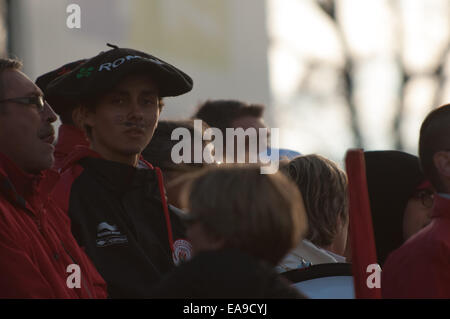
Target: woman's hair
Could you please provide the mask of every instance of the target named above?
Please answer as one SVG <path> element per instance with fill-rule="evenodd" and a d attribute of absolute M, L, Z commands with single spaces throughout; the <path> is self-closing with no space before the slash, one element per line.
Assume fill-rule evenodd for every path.
<path fill-rule="evenodd" d="M 285 176 L 278 172 L 274 174 L 261 174 L 259 165 L 229 165 L 225 164 L 221 167 L 203 170 L 197 174 L 184 194 L 185 207 L 189 207 L 189 215 L 195 220 L 202 223 L 209 236 L 223 241 L 225 247 L 237 248 L 255 257 L 269 262 L 275 265 L 294 247 L 298 244 L 306 230 L 307 222 L 302 196 L 293 183 Z"/>
<path fill-rule="evenodd" d="M 401 246 L 403 242 L 403 217 L 408 201 L 413 195 L 417 187 L 423 182 L 425 178 L 421 170 L 418 157 L 410 154 L 399 151 L 364 151 L 367 181 L 374 232 L 378 263 L 382 266 L 390 252 Z"/>
<path fill-rule="evenodd" d="M 261 104 L 249 104 L 245 102 L 236 100 L 209 100 L 198 106 L 197 113 L 191 118 L 196 119 L 200 119 L 206 122 L 210 126 L 220 129 L 225 136 L 226 128 L 233 128 L 233 121 L 234 121 L 240 118 L 249 116 L 259 118 L 263 116 L 265 106 Z"/>
<path fill-rule="evenodd" d="M 297 186 L 302 193 L 308 218 L 308 231 L 306 238 L 316 245 L 323 247 L 331 245 L 339 231 L 339 226 L 347 222 L 348 216 L 347 177 L 344 171 L 339 168 L 333 161 L 319 155 L 312 154 L 294 158 L 289 164 L 286 170 Z M 343 222 L 339 225 L 338 218 Z"/>

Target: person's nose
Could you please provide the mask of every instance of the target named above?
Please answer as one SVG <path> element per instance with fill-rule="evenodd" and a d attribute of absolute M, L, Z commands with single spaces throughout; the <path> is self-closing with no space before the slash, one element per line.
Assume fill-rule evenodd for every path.
<path fill-rule="evenodd" d="M 131 104 L 130 112 L 129 113 L 129 117 L 134 119 L 141 120 L 145 117 L 144 116 L 143 109 L 138 100 L 134 100 Z"/>
<path fill-rule="evenodd" d="M 52 123 L 56 121 L 57 120 L 57 116 L 50 105 L 49 105 L 47 101 L 45 101 L 44 104 L 44 108 L 42 112 L 41 116 L 44 122 Z"/>

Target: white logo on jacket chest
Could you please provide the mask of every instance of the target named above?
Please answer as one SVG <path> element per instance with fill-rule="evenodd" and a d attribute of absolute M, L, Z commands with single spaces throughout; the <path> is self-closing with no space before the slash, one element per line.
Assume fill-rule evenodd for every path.
<path fill-rule="evenodd" d="M 97 227 L 97 238 L 96 242 L 98 247 L 104 247 L 116 244 L 123 244 L 128 242 L 127 236 L 120 233 L 117 226 L 108 224 L 107 222 L 101 222 Z"/>

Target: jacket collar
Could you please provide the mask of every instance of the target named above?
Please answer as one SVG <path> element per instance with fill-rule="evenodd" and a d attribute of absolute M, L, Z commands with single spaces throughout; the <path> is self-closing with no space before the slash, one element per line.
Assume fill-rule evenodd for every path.
<path fill-rule="evenodd" d="M 432 217 L 434 218 L 438 217 L 445 218 L 450 218 L 450 200 L 447 196 L 443 196 L 443 194 L 437 194 L 435 197 L 434 201 L 434 205 L 432 213 Z"/>
<path fill-rule="evenodd" d="M 69 168 L 77 164 L 81 159 L 86 158 L 102 158 L 100 154 L 90 149 L 89 147 L 81 145 L 76 145 L 65 159 L 61 168 L 61 171 L 64 171 Z"/>
<path fill-rule="evenodd" d="M 135 187 L 148 186 L 156 182 L 155 175 L 151 169 L 142 169 L 133 167 L 125 164 L 107 160 L 102 158 L 96 158 L 88 157 L 80 160 L 80 165 L 83 166 L 86 171 L 100 181 L 104 187 L 122 194 L 128 190 Z"/>
<path fill-rule="evenodd" d="M 0 152 L 0 192 L 4 194 L 10 202 L 29 209 L 28 203 L 34 206 L 41 199 L 48 196 L 59 178 L 59 174 L 51 170 L 43 171 L 37 174 L 31 174 L 24 171 L 20 168 L 5 155 Z"/>
<path fill-rule="evenodd" d="M 57 142 L 55 146 L 55 159 L 63 159 L 74 150 L 74 146 L 78 145 L 89 146 L 89 142 L 86 137 L 83 131 L 79 129 L 73 125 L 66 124 L 62 124 L 58 130 L 58 138 Z"/>

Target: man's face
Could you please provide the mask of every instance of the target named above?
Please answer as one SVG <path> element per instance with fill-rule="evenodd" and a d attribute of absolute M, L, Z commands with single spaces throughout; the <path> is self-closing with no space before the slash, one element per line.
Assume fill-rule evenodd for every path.
<path fill-rule="evenodd" d="M 150 141 L 158 121 L 160 113 L 158 99 L 158 91 L 156 86 L 152 79 L 145 75 L 131 75 L 124 78 L 118 85 L 101 97 L 95 106 L 95 110 L 86 112 L 84 123 L 92 128 L 91 135 L 91 147 L 107 159 L 122 162 L 129 163 L 132 158 L 134 166 L 139 155 Z"/>
<path fill-rule="evenodd" d="M 35 104 L 24 104 L 11 101 L 0 103 L 0 151 L 10 159 L 23 170 L 29 173 L 36 173 L 42 170 L 50 168 L 53 164 L 54 160 L 53 154 L 54 148 L 52 144 L 54 140 L 54 130 L 51 123 L 57 120 L 56 115 L 47 102 L 41 112 Z M 2 100 L 17 98 L 39 96 L 43 95 L 42 91 L 24 74 L 20 71 L 11 69 L 4 71 L 0 78 L 4 88 Z"/>
<path fill-rule="evenodd" d="M 245 130 L 249 128 L 254 128 L 256 131 L 256 139 L 255 141 L 258 155 L 260 152 L 266 151 L 266 149 L 270 144 L 270 130 L 267 131 L 267 136 L 265 140 L 261 141 L 259 135 L 259 130 L 267 127 L 262 118 L 253 116 L 246 116 L 235 119 L 231 124 L 233 128 L 241 128 Z M 250 140 L 247 136 L 245 142 L 246 147 L 245 151 L 246 155 L 246 162 L 248 162 L 248 153 L 250 149 L 249 142 L 250 144 Z M 237 147 L 237 143 L 235 139 L 235 158 L 238 151 L 236 147 Z"/>
<path fill-rule="evenodd" d="M 243 128 L 244 130 L 248 128 L 254 128 L 257 130 L 261 128 L 266 128 L 266 126 L 262 118 L 260 118 L 252 116 L 245 116 L 236 119 L 232 122 L 232 126 L 235 128 Z"/>

